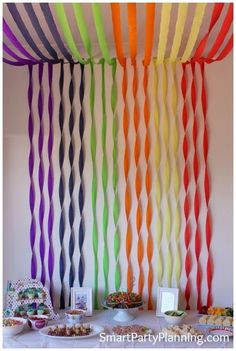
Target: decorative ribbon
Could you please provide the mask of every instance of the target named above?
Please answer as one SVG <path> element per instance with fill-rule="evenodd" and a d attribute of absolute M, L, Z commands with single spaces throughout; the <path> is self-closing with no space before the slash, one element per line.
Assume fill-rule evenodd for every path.
<path fill-rule="evenodd" d="M 107 43 L 105 33 L 102 17 L 100 5 L 99 3 L 93 3 L 92 6 L 93 15 L 94 19 L 95 26 L 99 44 L 103 56 L 108 63 L 111 64 L 111 60 Z"/>
<path fill-rule="evenodd" d="M 44 173 L 43 150 L 44 139 L 43 130 L 43 94 L 42 85 L 43 69 L 43 65 L 41 62 L 38 67 L 38 80 L 39 84 L 38 103 L 39 128 L 38 143 L 39 165 L 38 174 L 38 178 L 40 193 L 39 216 L 40 235 L 39 246 L 40 250 L 41 268 L 41 281 L 43 285 L 45 284 L 46 276 L 44 263 L 45 253 L 45 249 L 44 226 L 44 222 L 45 206 L 43 190 L 44 184 Z"/>
<path fill-rule="evenodd" d="M 63 55 L 69 62 L 73 61 L 73 59 L 71 55 L 67 50 L 64 44 L 58 31 L 48 3 L 41 3 L 39 4 L 44 15 L 45 20 L 47 23 L 49 29 L 59 49 Z"/>
<path fill-rule="evenodd" d="M 174 162 L 173 166 L 172 175 L 174 191 L 175 201 L 175 207 L 174 211 L 173 224 L 175 239 L 175 274 L 176 286 L 179 286 L 180 279 L 181 273 L 181 258 L 179 242 L 180 236 L 180 219 L 181 221 L 180 215 L 179 204 L 180 182 L 180 178 L 178 164 L 178 154 L 179 138 L 178 123 L 177 94 L 176 71 L 176 64 L 172 62 L 171 66 L 172 82 L 172 96 L 171 103 L 173 116 L 172 135 L 173 158 Z"/>
<path fill-rule="evenodd" d="M 144 62 L 143 60 L 144 66 L 148 66 L 150 63 L 152 52 L 153 43 L 154 31 L 155 11 L 155 3 L 150 3 L 146 4 L 146 19 L 145 38 L 145 47 Z"/>
<path fill-rule="evenodd" d="M 50 294 L 52 300 L 53 298 L 53 284 L 52 280 L 54 267 L 54 261 L 53 248 L 52 237 L 54 217 L 53 202 L 52 198 L 53 194 L 54 183 L 53 174 L 52 156 L 53 144 L 53 104 L 52 87 L 53 69 L 53 65 L 49 63 L 48 66 L 48 83 L 49 87 L 48 104 L 49 126 L 48 147 L 48 158 L 49 162 L 48 175 L 48 188 L 49 202 L 48 225 L 48 239 L 49 243 L 48 262 L 48 268 L 50 284 Z"/>
<path fill-rule="evenodd" d="M 30 144 L 30 150 L 28 162 L 30 181 L 29 200 L 31 216 L 30 235 L 30 241 L 32 254 L 31 255 L 31 276 L 34 280 L 37 275 L 37 261 L 34 248 L 36 235 L 36 227 L 34 211 L 35 207 L 35 190 L 33 177 L 34 167 L 34 147 L 33 143 L 34 127 L 34 123 L 32 109 L 33 90 L 32 71 L 32 67 L 30 64 L 28 67 L 29 76 L 28 95 L 29 116 L 28 119 L 28 132 Z"/>
<path fill-rule="evenodd" d="M 161 153 L 160 136 L 160 114 L 158 102 L 158 71 L 161 65 L 157 65 L 156 61 L 154 59 L 154 84 L 153 88 L 154 96 L 154 113 L 155 139 L 155 145 L 154 149 L 155 161 L 156 176 L 155 183 L 155 196 L 157 211 L 156 234 L 157 232 L 157 276 L 158 286 L 162 286 L 163 269 L 162 254 L 161 244 L 162 238 L 162 230 L 163 228 L 161 212 L 161 194 L 160 171 L 160 157 Z"/>
<path fill-rule="evenodd" d="M 213 59 L 208 59 L 204 60 L 208 63 L 211 63 L 217 61 L 223 60 L 223 58 L 225 58 L 231 51 L 233 47 L 233 33 L 230 38 L 224 48 L 221 52 L 217 58 Z M 204 62 L 203 60 L 202 62 Z"/>
<path fill-rule="evenodd" d="M 65 222 L 65 216 L 64 205 L 65 197 L 64 174 L 63 167 L 65 155 L 64 136 L 64 115 L 63 98 L 64 76 L 64 65 L 61 61 L 60 72 L 59 86 L 60 94 L 59 117 L 59 123 L 61 136 L 59 148 L 59 161 L 60 169 L 59 192 L 59 197 L 61 210 L 59 229 L 59 235 L 61 248 L 60 255 L 59 265 L 60 273 L 61 286 L 60 299 L 60 308 L 65 310 L 65 292 L 64 279 L 66 267 L 65 266 L 66 264 L 64 250 L 64 246 L 63 242 L 64 240 L 66 223 Z"/>
<path fill-rule="evenodd" d="M 83 11 L 82 7 L 80 3 L 72 3 L 73 8 L 77 26 L 79 30 L 81 38 L 88 54 L 91 59 L 92 56 L 92 46 L 88 31 L 84 17 Z"/>
<path fill-rule="evenodd" d="M 120 7 L 119 3 L 111 3 L 112 16 L 113 30 L 115 42 L 116 50 L 119 63 L 124 67 L 126 63 L 126 58 L 125 60 L 122 42 L 121 24 L 120 17 Z"/>
<path fill-rule="evenodd" d="M 33 8 L 33 7 L 32 3 L 24 3 L 24 5 L 25 9 L 28 14 L 30 20 L 37 34 L 45 48 L 49 54 L 54 60 L 58 61 L 58 57 L 56 52 L 52 46 L 51 45 L 44 33 L 44 32 L 41 27 L 38 19 Z"/>
<path fill-rule="evenodd" d="M 7 37 L 12 43 L 15 47 L 20 52 L 29 59 L 33 62 L 35 62 L 38 60 L 35 58 L 29 53 L 25 49 L 15 36 L 14 33 L 13 33 L 4 18 L 3 20 L 3 31 L 4 33 Z"/>
<path fill-rule="evenodd" d="M 80 64 L 81 74 L 80 86 L 79 90 L 80 104 L 81 108 L 80 112 L 79 123 L 80 145 L 81 144 L 80 148 L 79 157 L 79 172 L 80 176 L 79 197 L 80 222 L 79 227 L 79 243 L 80 255 L 79 264 L 78 279 L 81 288 L 83 286 L 84 274 L 84 267 L 83 246 L 85 233 L 84 224 L 84 216 L 83 212 L 84 208 L 84 177 L 83 173 L 84 169 L 84 148 L 83 141 L 85 126 L 84 115 L 83 111 L 84 89 L 84 65 Z"/>
<path fill-rule="evenodd" d="M 80 63 L 85 64 L 86 62 L 82 57 L 77 47 L 72 34 L 71 30 L 64 8 L 64 4 L 62 3 L 53 3 L 54 7 L 59 23 L 62 32 L 65 40 L 72 54 Z"/>
<path fill-rule="evenodd" d="M 90 90 L 90 103 L 91 121 L 90 140 L 91 152 L 93 172 L 92 181 L 92 201 L 93 223 L 93 241 L 94 263 L 94 309 L 98 309 L 99 306 L 98 301 L 98 231 L 96 211 L 97 191 L 97 182 L 96 159 L 96 148 L 97 144 L 96 139 L 95 120 L 94 111 L 95 86 L 94 70 L 94 66 L 92 62 L 90 62 L 91 75 Z"/>
<path fill-rule="evenodd" d="M 115 287 L 116 291 L 119 291 L 121 283 L 121 272 L 119 260 L 120 244 L 120 235 L 118 223 L 120 212 L 120 208 L 118 190 L 118 149 L 117 145 L 118 141 L 118 118 L 116 110 L 117 98 L 116 74 L 116 68 L 117 66 L 115 58 L 112 62 L 112 77 L 111 100 L 111 106 L 113 117 L 112 129 L 113 139 L 113 169 L 112 180 L 114 196 L 113 205 L 113 218 L 115 230 L 114 237 L 114 245 L 115 267 Z"/>
<path fill-rule="evenodd" d="M 165 225 L 165 229 L 167 248 L 165 262 L 167 281 L 167 286 L 171 288 L 172 273 L 173 267 L 171 251 L 171 211 L 169 198 L 170 184 L 170 172 L 169 149 L 169 118 L 167 110 L 167 91 L 168 87 L 167 86 L 168 82 L 167 75 L 167 67 L 165 63 L 162 67 L 162 88 L 163 110 L 162 131 L 164 143 L 165 153 L 165 162 L 163 176 L 163 185 L 165 193 L 166 204 L 165 211 L 163 216 Z"/>
<path fill-rule="evenodd" d="M 191 55 L 193 49 L 196 42 L 201 25 L 205 11 L 206 4 L 204 3 L 197 3 L 196 6 L 193 20 L 191 28 L 186 46 L 183 54 L 181 60 L 181 62 L 184 62 L 188 60 Z"/>
<path fill-rule="evenodd" d="M 147 239 L 147 247 L 148 271 L 148 310 L 152 309 L 152 295 L 153 275 L 152 264 L 151 264 L 153 253 L 153 242 L 151 230 L 152 214 L 152 208 L 151 197 L 150 197 L 152 181 L 150 163 L 150 140 L 149 131 L 150 113 L 148 97 L 147 91 L 148 79 L 148 67 L 144 66 L 143 86 L 145 98 L 144 105 L 144 117 L 146 130 L 145 145 L 146 172 L 145 179 L 147 199 L 146 216 L 146 224 L 148 236 Z"/>
<path fill-rule="evenodd" d="M 107 191 L 108 175 L 108 171 L 106 155 L 106 143 L 107 125 L 106 106 L 105 83 L 105 69 L 104 64 L 105 62 L 103 58 L 101 61 L 102 75 L 101 98 L 102 96 L 102 132 L 101 136 L 102 146 L 102 176 L 103 198 L 103 242 L 104 246 L 103 247 L 103 261 L 104 287 L 104 297 L 108 296 L 108 281 L 109 265 L 109 261 L 107 241 L 108 217 L 108 208 Z"/>
<path fill-rule="evenodd" d="M 30 66 L 31 62 L 31 61 L 23 59 L 23 58 L 19 56 L 13 51 L 4 43 L 3 44 L 3 50 L 9 55 L 17 60 L 19 61 L 17 62 L 24 64 L 22 65 L 27 64 L 29 64 Z"/>
<path fill-rule="evenodd" d="M 200 254 L 201 250 L 201 235 L 199 221 L 200 200 L 199 195 L 199 188 L 198 184 L 199 172 L 199 165 L 197 149 L 198 131 L 197 121 L 196 104 L 196 94 L 195 71 L 195 63 L 192 63 L 191 66 L 192 74 L 191 97 L 193 113 L 193 131 L 192 131 L 194 151 L 193 162 L 193 171 L 195 184 L 194 205 L 194 212 L 196 228 L 195 233 L 195 251 L 197 266 L 196 286 L 197 288 L 197 305 L 198 311 L 202 307 L 201 299 L 201 267 L 199 259 Z"/>
<path fill-rule="evenodd" d="M 71 109 L 69 119 L 69 131 L 70 135 L 69 154 L 68 152 L 70 166 L 69 187 L 70 202 L 69 207 L 69 222 L 70 226 L 69 249 L 70 267 L 69 274 L 69 284 L 70 288 L 73 287 L 74 282 L 75 278 L 75 272 L 73 258 L 74 251 L 75 247 L 74 228 L 74 221 L 75 217 L 74 202 L 73 197 L 75 181 L 74 176 L 74 147 L 73 143 L 74 119 L 73 105 L 74 97 L 74 85 L 73 81 L 74 75 L 74 64 L 70 62 L 70 76 L 69 93 L 70 107 Z M 71 300 L 69 298 L 69 306 Z"/>
<path fill-rule="evenodd" d="M 191 232 L 189 220 L 190 207 L 188 189 L 189 191 L 189 181 L 188 160 L 188 156 L 189 152 L 187 135 L 188 119 L 188 115 L 186 99 L 187 82 L 186 65 L 182 64 L 183 73 L 182 74 L 181 89 L 184 101 L 183 104 L 182 119 L 184 131 L 183 147 L 184 165 L 184 171 L 183 178 L 185 194 L 184 203 L 185 227 L 184 233 L 185 241 L 186 252 L 185 261 L 185 266 L 186 278 L 187 280 L 185 289 L 186 309 L 190 309 L 189 303 L 191 291 L 190 286 L 190 282 L 189 277 L 191 269 L 191 265 L 190 248 L 189 248 Z"/>
<path fill-rule="evenodd" d="M 216 3 L 213 10 L 211 20 L 208 31 L 201 41 L 196 50 L 193 56 L 193 60 L 195 60 L 199 59 L 202 55 L 206 46 L 208 39 L 213 28 L 217 22 L 223 9 L 224 5 L 223 3 Z"/>
<path fill-rule="evenodd" d="M 170 17 L 172 5 L 171 3 L 164 3 L 162 4 L 161 19 L 160 26 L 159 39 L 157 53 L 157 61 L 158 63 L 162 63 L 164 61 L 166 48 L 168 33 L 169 29 Z"/>
<path fill-rule="evenodd" d="M 136 13 L 136 4 L 134 3 L 129 3 L 127 4 L 128 8 L 128 17 L 129 37 L 129 44 L 131 61 L 134 66 L 136 58 L 137 50 L 137 32 Z"/>
<path fill-rule="evenodd" d="M 202 108 L 204 121 L 203 145 L 203 152 L 205 165 L 204 180 L 204 189 L 205 201 L 207 210 L 206 210 L 205 233 L 206 241 L 208 254 L 207 263 L 207 283 L 208 287 L 207 302 L 208 307 L 212 305 L 212 287 L 213 267 L 210 248 L 211 244 L 212 234 L 211 219 L 209 207 L 210 193 L 210 186 L 208 168 L 207 159 L 208 161 L 208 135 L 206 119 L 207 117 L 207 104 L 205 84 L 205 77 L 204 70 L 205 66 L 203 62 L 201 65 L 202 84 L 201 95 Z"/>
<path fill-rule="evenodd" d="M 179 3 L 178 6 L 178 12 L 176 24 L 175 28 L 175 32 L 171 49 L 169 60 L 169 62 L 176 62 L 178 56 L 179 50 L 181 43 L 182 38 L 185 25 L 188 7 L 188 3 Z"/>
<path fill-rule="evenodd" d="M 47 62 L 51 60 L 45 56 L 39 49 L 37 45 L 35 43 L 30 34 L 19 13 L 15 3 L 7 3 L 7 6 L 12 16 L 14 21 L 22 34 L 24 38 L 34 52 L 43 60 Z"/>

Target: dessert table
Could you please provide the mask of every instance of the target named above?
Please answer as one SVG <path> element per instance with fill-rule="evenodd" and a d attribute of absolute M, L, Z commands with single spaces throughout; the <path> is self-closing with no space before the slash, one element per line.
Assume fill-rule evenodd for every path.
<path fill-rule="evenodd" d="M 221 341 L 211 342 L 207 340 L 200 345 L 195 342 L 170 342 L 163 340 L 156 341 L 152 340 L 147 340 L 143 342 L 137 340 L 129 341 L 127 340 L 119 342 L 110 339 L 104 341 L 104 338 L 97 336 L 79 340 L 63 340 L 55 339 L 40 335 L 38 331 L 32 331 L 27 325 L 22 333 L 10 338 L 4 337 L 3 340 L 3 347 L 6 348 L 233 348 L 233 339 L 231 338 L 227 341 Z M 132 322 L 120 324 L 122 325 L 139 324 L 144 325 L 152 329 L 154 336 L 158 334 L 167 324 L 164 319 L 165 318 L 155 316 L 155 311 L 139 311 L 134 311 L 133 315 L 136 317 Z M 108 335 L 113 337 L 111 329 L 118 324 L 113 318 L 116 312 L 105 310 L 100 311 L 95 311 L 92 317 L 87 317 L 84 322 L 88 323 L 97 324 L 105 328 L 104 332 Z M 195 311 L 188 311 L 188 314 L 184 322 L 186 324 L 197 324 L 199 317 Z M 48 325 L 58 324 L 62 324 L 66 322 L 64 318 L 64 313 L 60 310 L 60 320 L 54 321 L 50 321 Z"/>

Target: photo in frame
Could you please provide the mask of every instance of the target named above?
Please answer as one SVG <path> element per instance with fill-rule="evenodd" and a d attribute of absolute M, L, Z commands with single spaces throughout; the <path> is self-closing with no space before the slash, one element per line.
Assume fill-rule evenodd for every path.
<path fill-rule="evenodd" d="M 178 303 L 179 289 L 177 288 L 169 288 L 159 287 L 157 291 L 157 299 L 156 312 L 156 316 L 164 316 L 164 312 L 171 310 L 177 310 L 178 308 Z"/>
<path fill-rule="evenodd" d="M 88 316 L 92 316 L 93 310 L 92 292 L 92 288 L 71 287 L 71 308 L 74 309 L 81 309 L 85 311 L 85 315 Z"/>

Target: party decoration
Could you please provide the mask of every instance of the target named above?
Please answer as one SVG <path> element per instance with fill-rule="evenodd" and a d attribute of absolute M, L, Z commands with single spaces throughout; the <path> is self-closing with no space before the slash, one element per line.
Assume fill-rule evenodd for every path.
<path fill-rule="evenodd" d="M 64 172 L 63 168 L 65 156 L 64 127 L 65 122 L 64 113 L 63 99 L 64 77 L 64 66 L 62 62 L 60 65 L 60 70 L 59 89 L 60 93 L 59 116 L 59 122 L 61 137 L 60 139 L 59 152 L 60 180 L 59 181 L 59 198 L 61 209 L 59 228 L 60 249 L 59 268 L 61 285 L 60 298 L 60 308 L 63 309 L 65 308 L 65 292 L 64 279 L 66 268 L 64 245 L 65 228 L 66 224 L 64 205 L 65 195 L 65 189 Z"/>
<path fill-rule="evenodd" d="M 185 24 L 186 20 L 187 13 L 188 7 L 188 3 L 179 3 L 178 6 L 178 12 L 175 29 L 175 32 L 171 49 L 169 60 L 171 62 L 176 62 L 177 58 L 178 58 L 178 54 L 181 43 L 181 41 L 183 34 Z"/>
<path fill-rule="evenodd" d="M 77 3 L 72 3 L 73 8 L 77 26 L 79 30 L 84 46 L 90 58 L 92 57 L 92 46 L 88 31 L 85 21 L 83 12 L 81 4 Z"/>
<path fill-rule="evenodd" d="M 116 109 L 117 99 L 116 73 L 117 64 L 115 59 L 112 63 L 112 77 L 111 100 L 111 107 L 113 115 L 112 131 L 113 139 L 113 150 L 112 154 L 113 158 L 113 165 L 112 182 L 114 195 L 113 206 L 113 218 L 115 230 L 114 237 L 114 254 L 116 263 L 115 264 L 115 287 L 116 291 L 119 291 L 121 283 L 121 272 L 119 259 L 120 245 L 120 235 L 118 223 L 120 212 L 120 204 L 118 190 L 118 164 L 117 160 L 118 156 L 118 144 L 117 146 L 118 138 L 118 118 Z"/>
<path fill-rule="evenodd" d="M 45 207 L 44 194 L 43 190 L 45 177 L 44 172 L 43 148 L 44 143 L 43 124 L 43 97 L 42 86 L 43 68 L 43 64 L 38 64 L 38 81 L 39 85 L 38 102 L 38 109 L 39 125 L 38 146 L 39 162 L 38 175 L 38 179 L 40 194 L 39 215 L 40 237 L 39 246 L 41 265 L 41 277 L 40 279 L 43 284 L 45 284 L 46 276 L 44 261 L 45 255 L 45 248 L 44 221 Z"/>
<path fill-rule="evenodd" d="M 151 56 L 153 44 L 154 30 L 155 10 L 155 3 L 147 3 L 146 6 L 146 19 L 145 38 L 145 50 L 143 63 L 145 67 L 149 65 L 151 60 Z"/>
<path fill-rule="evenodd" d="M 78 198 L 79 202 L 80 217 L 79 232 L 79 244 L 80 256 L 79 260 L 78 279 L 81 288 L 83 286 L 84 274 L 84 263 L 83 246 L 85 234 L 84 223 L 84 211 L 83 213 L 84 207 L 84 174 L 83 174 L 85 162 L 84 149 L 84 140 L 83 140 L 85 128 L 85 122 L 83 109 L 84 91 L 84 67 L 81 63 L 80 67 L 81 71 L 81 75 L 79 91 L 80 104 L 81 106 L 79 120 L 80 147 L 79 158 L 79 169 L 80 179 L 79 194 Z"/>
<path fill-rule="evenodd" d="M 69 127 L 70 138 L 69 151 L 69 155 L 68 153 L 70 166 L 69 185 L 69 193 L 70 197 L 69 210 L 68 216 L 69 215 L 70 232 L 69 243 L 69 256 L 70 260 L 69 281 L 69 285 L 71 289 L 74 283 L 75 277 L 75 270 L 73 258 L 75 247 L 74 221 L 75 219 L 74 201 L 73 196 L 75 183 L 74 174 L 74 147 L 73 143 L 74 143 L 73 137 L 74 127 L 75 120 L 74 119 L 73 105 L 74 97 L 74 81 L 73 83 L 74 75 L 74 64 L 70 62 L 70 73 L 69 96 L 70 104 Z M 69 306 L 70 304 L 70 298 L 69 300 Z"/>
<path fill-rule="evenodd" d="M 116 49 L 117 55 L 118 60 L 120 64 L 124 67 L 126 63 L 126 62 L 123 49 L 122 40 L 121 26 L 120 15 L 120 7 L 119 3 L 111 3 L 112 19 L 113 26 L 113 30 L 115 42 Z"/>
<path fill-rule="evenodd" d="M 33 69 L 32 66 L 28 66 L 29 75 L 28 96 L 29 115 L 28 120 L 28 132 L 30 144 L 30 149 L 28 162 L 30 181 L 29 200 L 31 216 L 30 233 L 31 255 L 31 277 L 35 280 L 37 273 L 37 261 L 35 253 L 35 241 L 36 235 L 35 210 L 35 188 L 33 176 L 34 168 L 34 147 L 33 143 L 34 127 L 34 122 L 32 110 L 33 88 L 32 74 Z"/>
<path fill-rule="evenodd" d="M 179 206 L 180 181 L 178 159 L 179 135 L 178 126 L 178 121 L 177 100 L 178 98 L 177 93 L 176 70 L 176 64 L 172 62 L 170 71 L 172 76 L 172 88 L 171 92 L 172 98 L 171 97 L 172 114 L 174 118 L 172 128 L 172 140 L 173 158 L 174 162 L 172 170 L 172 176 L 174 189 L 174 193 L 175 203 L 173 211 L 173 225 L 175 240 L 175 253 L 174 257 L 175 275 L 176 286 L 180 286 L 179 285 L 181 273 L 181 258 L 179 241 L 180 237 L 180 224 L 181 218 Z"/>
<path fill-rule="evenodd" d="M 160 65 L 157 64 L 155 59 L 154 61 L 154 84 L 153 88 L 154 98 L 154 117 L 155 135 L 156 135 L 154 147 L 156 179 L 155 180 L 155 196 L 157 211 L 156 233 L 157 233 L 156 237 L 157 247 L 157 276 L 158 286 L 162 286 L 163 269 L 162 252 L 161 246 L 163 225 L 162 217 L 161 212 L 161 192 L 160 169 L 160 160 L 161 150 L 159 133 L 160 131 L 160 113 L 158 101 L 159 73 L 160 69 Z"/>
<path fill-rule="evenodd" d="M 186 98 L 187 83 L 186 64 L 182 64 L 182 72 L 181 89 L 183 97 L 183 101 L 182 120 L 184 131 L 183 145 L 184 167 L 183 180 L 185 193 L 184 204 L 185 226 L 184 233 L 185 245 L 186 249 L 185 264 L 186 282 L 185 291 L 186 305 L 186 309 L 190 309 L 189 303 L 191 290 L 190 285 L 190 281 L 189 277 L 191 269 L 191 265 L 190 246 L 189 248 L 191 232 L 189 220 L 190 209 L 189 194 L 189 169 L 188 165 L 189 147 L 187 132 L 189 118 L 188 114 Z"/>
<path fill-rule="evenodd" d="M 210 248 L 212 236 L 211 220 L 209 207 L 210 193 L 210 189 L 209 174 L 207 160 L 208 162 L 208 133 L 206 121 L 207 115 L 207 102 L 206 98 L 205 77 L 205 67 L 203 63 L 201 65 L 202 86 L 201 97 L 202 107 L 204 122 L 203 147 L 203 152 L 205 165 L 204 178 L 204 184 L 205 200 L 207 211 L 206 209 L 205 232 L 206 242 L 208 254 L 207 263 L 207 283 L 208 287 L 207 302 L 207 306 L 212 306 L 212 284 L 213 268 Z"/>
<path fill-rule="evenodd" d="M 97 145 L 96 138 L 95 119 L 94 112 L 95 85 L 94 70 L 94 66 L 92 62 L 90 62 L 90 72 L 91 76 L 90 81 L 90 103 L 91 123 L 90 138 L 90 142 L 92 162 L 93 173 L 92 178 L 92 193 L 91 191 L 92 199 L 93 226 L 92 235 L 93 241 L 94 263 L 94 307 L 98 309 L 98 295 L 97 297 L 98 291 L 98 229 L 96 213 L 97 189 L 97 182 L 96 159 L 96 149 Z"/>
<path fill-rule="evenodd" d="M 108 206 L 107 193 L 108 173 L 108 169 L 106 155 L 106 142 L 107 126 L 106 105 L 105 82 L 105 73 L 104 60 L 101 61 L 102 75 L 102 85 L 101 89 L 102 99 L 102 138 L 102 176 L 103 198 L 103 241 L 104 245 L 103 252 L 103 263 L 104 283 L 105 281 L 104 288 L 104 297 L 106 297 L 108 293 L 108 283 L 109 263 L 108 248 L 107 244 L 108 214 Z"/>
<path fill-rule="evenodd" d="M 169 28 L 170 16 L 172 4 L 170 3 L 164 3 L 162 4 L 161 19 L 160 28 L 158 45 L 157 56 L 157 62 L 159 63 L 164 61 L 166 47 L 167 39 Z"/>
<path fill-rule="evenodd" d="M 53 173 L 52 157 L 53 143 L 53 102 L 52 87 L 53 69 L 53 65 L 49 63 L 48 66 L 48 83 L 49 87 L 48 104 L 49 126 L 48 147 L 48 158 L 49 162 L 48 175 L 48 193 L 49 201 L 48 224 L 48 239 L 49 243 L 48 260 L 48 267 L 50 286 L 50 296 L 53 302 L 53 280 L 54 262 L 53 245 L 52 241 L 53 225 L 54 220 L 53 199 L 52 200 L 54 184 Z"/>

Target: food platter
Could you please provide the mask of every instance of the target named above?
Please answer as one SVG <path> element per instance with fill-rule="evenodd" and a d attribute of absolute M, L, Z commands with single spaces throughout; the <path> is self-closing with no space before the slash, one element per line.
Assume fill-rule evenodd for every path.
<path fill-rule="evenodd" d="M 102 304 L 103 307 L 108 309 L 111 310 L 117 311 L 116 315 L 112 318 L 116 321 L 119 322 L 128 322 L 133 320 L 136 318 L 131 314 L 128 312 L 133 311 L 134 311 L 144 307 L 145 303 L 143 301 L 141 305 L 137 307 L 123 308 L 119 308 L 107 306 L 106 302 L 104 301 Z"/>
<path fill-rule="evenodd" d="M 40 334 L 46 337 L 57 339 L 70 340 L 81 339 L 90 338 L 95 336 L 98 335 L 104 331 L 104 328 L 101 326 L 93 324 L 90 324 L 91 332 L 87 335 L 69 336 L 62 336 L 50 335 L 48 334 L 51 328 L 52 329 L 57 327 L 61 327 L 64 325 L 57 325 L 49 326 L 44 328 L 39 331 Z M 72 327 L 71 324 L 66 324 L 67 329 Z"/>
<path fill-rule="evenodd" d="M 209 334 L 214 335 L 222 335 L 230 337 L 233 337 L 233 328 L 221 327 L 213 327 L 215 328 L 210 328 L 208 331 Z"/>

